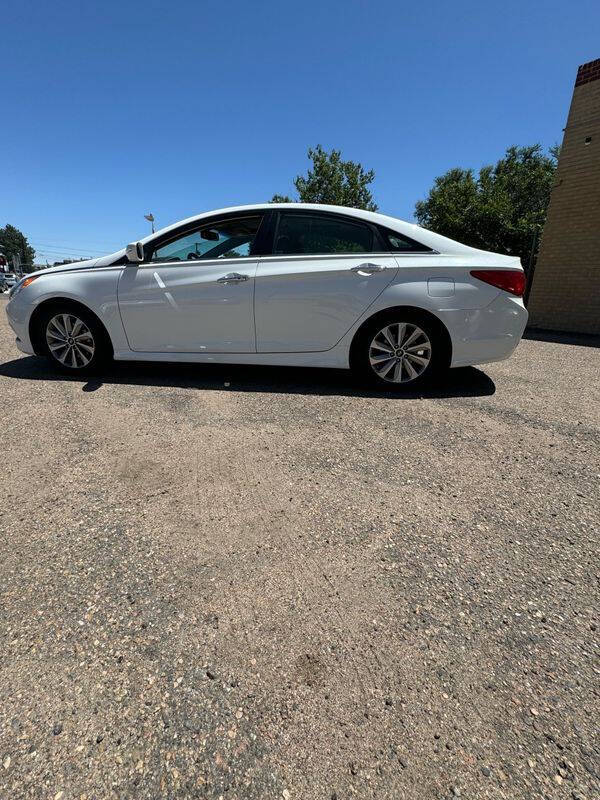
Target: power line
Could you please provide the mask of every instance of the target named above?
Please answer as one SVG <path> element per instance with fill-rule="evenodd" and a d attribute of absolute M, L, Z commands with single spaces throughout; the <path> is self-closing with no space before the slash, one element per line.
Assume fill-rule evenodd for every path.
<path fill-rule="evenodd" d="M 60 251 L 40 250 L 36 250 L 35 259 L 46 257 L 51 258 L 75 258 L 96 259 L 101 258 L 96 255 L 87 253 L 83 250 L 75 252 L 68 253 Z"/>
<path fill-rule="evenodd" d="M 50 248 L 39 248 L 34 250 L 37 255 L 41 254 L 60 255 L 64 254 L 66 256 L 74 256 L 89 252 L 82 248 L 82 249 L 71 252 L 64 251 L 59 249 L 55 250 Z M 99 258 L 102 256 L 93 255 L 94 258 Z M 93 257 L 89 253 L 87 257 Z"/>
<path fill-rule="evenodd" d="M 36 258 L 46 257 L 59 258 L 57 257 L 74 258 L 76 257 L 89 259 L 93 258 L 95 259 L 100 258 L 96 255 L 86 254 L 84 250 L 71 253 L 65 253 L 61 251 L 40 250 L 36 250 Z"/>
<path fill-rule="evenodd" d="M 48 238 L 44 236 L 44 241 L 49 244 L 56 245 L 71 244 L 75 240 L 53 240 Z M 112 247 L 114 243 L 113 239 L 110 243 L 105 240 L 103 242 L 95 241 L 91 241 L 87 242 L 87 244 L 105 247 Z M 38 238 L 33 235 L 32 234 L 32 238 L 38 241 L 42 241 L 36 239 Z"/>
<path fill-rule="evenodd" d="M 66 251 L 78 251 L 84 250 L 88 252 L 95 252 L 103 255 L 107 255 L 111 253 L 111 251 L 99 250 L 85 246 L 80 247 L 66 246 L 62 246 L 48 243 L 36 242 L 31 241 L 31 245 L 35 248 L 45 248 L 49 250 L 57 250 L 61 252 Z"/>

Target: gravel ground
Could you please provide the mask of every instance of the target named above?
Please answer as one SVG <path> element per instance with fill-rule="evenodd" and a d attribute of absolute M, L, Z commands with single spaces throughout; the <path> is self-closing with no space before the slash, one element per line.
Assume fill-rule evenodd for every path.
<path fill-rule="evenodd" d="M 359 389 L 345 372 L 280 369 L 118 364 L 102 381 L 59 378 L 42 359 L 19 356 L 13 345 L 0 298 L 0 399 L 4 413 L 0 441 L 0 799 L 10 798 L 302 798 L 587 798 L 600 797 L 598 616 L 600 499 L 600 348 L 526 340 L 508 362 L 452 372 L 445 387 L 406 399 Z"/>

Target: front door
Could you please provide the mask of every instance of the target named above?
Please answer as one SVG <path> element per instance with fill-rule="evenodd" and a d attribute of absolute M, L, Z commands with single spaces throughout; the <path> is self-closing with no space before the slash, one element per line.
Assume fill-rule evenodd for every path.
<path fill-rule="evenodd" d="M 194 230 L 176 232 L 145 245 L 145 261 L 140 264 L 130 264 L 123 269 L 118 288 L 119 308 L 130 347 L 134 351 L 144 352 L 211 353 L 255 353 L 253 298 L 257 259 L 251 255 L 251 248 L 262 218 L 257 215 L 206 222 Z"/>
<path fill-rule="evenodd" d="M 360 221 L 332 214 L 290 211 L 281 213 L 275 236 L 272 256 L 260 258 L 256 276 L 255 299 L 257 352 L 296 352 L 323 351 L 334 347 L 367 308 L 392 281 L 398 270 L 397 262 L 392 255 L 381 252 L 371 226 Z"/>

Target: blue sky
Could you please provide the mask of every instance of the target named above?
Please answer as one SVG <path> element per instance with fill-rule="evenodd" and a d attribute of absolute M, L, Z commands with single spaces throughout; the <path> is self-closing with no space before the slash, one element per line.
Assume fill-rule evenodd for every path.
<path fill-rule="evenodd" d="M 600 4 L 595 0 L 533 2 L 525 0 L 402 3 L 397 0 L 303 0 L 260 0 L 105 2 L 3 0 L 0 52 L 3 98 L 0 128 L 0 225 L 10 222 L 23 230 L 38 251 L 37 260 L 110 252 L 149 232 L 143 214 L 152 210 L 160 226 L 211 208 L 268 200 L 274 192 L 292 193 L 292 177 L 307 169 L 306 147 L 319 143 L 376 170 L 375 198 L 383 212 L 411 220 L 415 202 L 425 196 L 435 176 L 456 165 L 477 167 L 498 159 L 508 145 L 539 142 L 548 147 L 561 139 L 578 64 L 600 57 Z"/>

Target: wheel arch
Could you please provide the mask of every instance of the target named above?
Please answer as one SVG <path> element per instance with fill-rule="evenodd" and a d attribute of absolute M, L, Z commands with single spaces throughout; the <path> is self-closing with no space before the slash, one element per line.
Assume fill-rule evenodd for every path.
<path fill-rule="evenodd" d="M 31 315 L 29 322 L 29 335 L 32 346 L 36 355 L 45 355 L 41 345 L 43 333 L 40 329 L 39 323 L 42 315 L 53 308 L 70 309 L 74 312 L 83 312 L 93 317 L 103 332 L 105 337 L 105 343 L 110 349 L 111 357 L 114 352 L 111 338 L 105 325 L 95 312 L 83 303 L 68 297 L 57 296 L 46 299 L 37 305 Z"/>
<path fill-rule="evenodd" d="M 378 311 L 363 321 L 355 332 L 350 346 L 349 357 L 350 366 L 353 366 L 357 351 L 365 333 L 370 327 L 396 313 L 408 312 L 415 320 L 419 318 L 427 321 L 433 326 L 440 337 L 444 350 L 444 360 L 450 365 L 452 357 L 452 341 L 449 331 L 441 319 L 430 311 L 423 308 L 409 305 L 399 305 L 385 308 Z"/>

